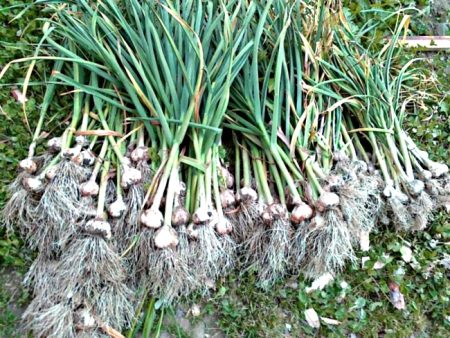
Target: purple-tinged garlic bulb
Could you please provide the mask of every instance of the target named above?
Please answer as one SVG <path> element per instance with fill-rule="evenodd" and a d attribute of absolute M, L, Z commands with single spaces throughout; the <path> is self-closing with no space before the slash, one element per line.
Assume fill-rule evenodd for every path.
<path fill-rule="evenodd" d="M 290 219 L 292 223 L 296 224 L 300 224 L 300 223 L 305 221 L 311 219 L 313 215 L 313 210 L 309 205 L 305 203 L 301 203 L 301 204 L 296 205 L 293 210 L 292 210 Z"/>
<path fill-rule="evenodd" d="M 147 161 L 149 157 L 148 152 L 148 147 L 144 146 L 140 146 L 138 147 L 132 151 L 130 156 L 132 161 L 137 162 L 143 161 Z"/>
<path fill-rule="evenodd" d="M 81 151 L 81 146 L 77 144 L 75 147 L 65 149 L 62 154 L 65 158 L 73 160 L 80 155 Z"/>
<path fill-rule="evenodd" d="M 273 204 L 267 206 L 261 216 L 263 221 L 266 225 L 271 225 L 274 221 L 279 220 L 286 219 L 287 210 L 286 209 L 283 205 L 277 203 L 273 203 Z"/>
<path fill-rule="evenodd" d="M 258 196 L 257 192 L 253 189 L 249 187 L 243 187 L 245 188 L 241 188 L 239 193 L 238 196 L 238 200 L 243 203 L 247 203 L 256 202 L 258 198 Z"/>
<path fill-rule="evenodd" d="M 152 229 L 156 229 L 160 228 L 163 224 L 164 220 L 163 214 L 158 209 L 150 208 L 151 209 L 144 210 L 141 215 L 140 218 L 140 222 L 146 227 Z"/>
<path fill-rule="evenodd" d="M 320 196 L 316 203 L 316 208 L 321 212 L 322 212 L 328 209 L 338 206 L 340 202 L 339 196 L 337 194 L 330 192 L 323 192 Z"/>
<path fill-rule="evenodd" d="M 190 215 L 186 208 L 183 207 L 183 206 L 179 206 L 174 209 L 174 210 L 172 214 L 172 225 L 177 227 L 180 226 L 188 224 L 190 217 Z"/>
<path fill-rule="evenodd" d="M 99 191 L 99 186 L 95 181 L 90 179 L 90 180 L 87 181 L 81 184 L 80 188 L 80 192 L 82 196 L 94 196 L 98 195 Z"/>
<path fill-rule="evenodd" d="M 233 227 L 231 223 L 228 219 L 221 217 L 215 226 L 217 233 L 221 235 L 226 235 L 231 233 L 233 229 Z"/>
<path fill-rule="evenodd" d="M 82 165 L 88 167 L 94 165 L 96 157 L 95 156 L 90 150 L 83 150 L 80 154 L 82 157 Z"/>
<path fill-rule="evenodd" d="M 48 140 L 47 145 L 49 152 L 53 153 L 57 153 L 61 151 L 62 147 L 62 141 L 61 137 L 55 137 Z"/>
<path fill-rule="evenodd" d="M 20 161 L 19 166 L 22 170 L 30 174 L 31 174 L 35 173 L 37 169 L 37 165 L 32 159 L 28 158 L 27 158 Z"/>
<path fill-rule="evenodd" d="M 197 224 L 202 224 L 208 222 L 209 222 L 214 219 L 213 218 L 214 215 L 211 209 L 207 207 L 199 207 L 194 213 L 192 218 L 194 223 Z"/>
<path fill-rule="evenodd" d="M 194 239 L 198 239 L 199 235 L 199 231 L 197 227 L 192 223 L 190 223 L 187 228 L 186 231 L 190 238 Z"/>
<path fill-rule="evenodd" d="M 179 241 L 178 236 L 175 230 L 169 226 L 165 225 L 158 230 L 155 235 L 154 241 L 157 248 L 162 249 L 170 248 L 174 248 L 178 245 Z"/>
<path fill-rule="evenodd" d="M 233 188 L 234 184 L 234 177 L 229 171 L 227 168 L 221 166 L 220 169 L 221 171 L 221 175 L 224 180 L 227 187 L 229 189 Z"/>
<path fill-rule="evenodd" d="M 127 206 L 122 197 L 120 195 L 116 200 L 108 206 L 108 212 L 110 216 L 114 218 L 118 218 L 127 210 Z"/>
<path fill-rule="evenodd" d="M 142 179 L 142 174 L 140 170 L 131 167 L 126 165 L 123 165 L 123 170 L 121 178 L 121 184 L 122 188 L 126 189 L 130 187 L 132 185 L 139 183 Z"/>
<path fill-rule="evenodd" d="M 43 189 L 44 184 L 43 184 L 42 180 L 38 177 L 25 177 L 24 179 L 23 177 L 22 183 L 25 189 L 29 191 L 36 192 L 38 192 Z"/>
<path fill-rule="evenodd" d="M 112 236 L 111 227 L 110 223 L 102 219 L 92 219 L 85 223 L 84 230 L 85 232 L 92 235 L 99 235 L 106 239 L 110 239 Z"/>
<path fill-rule="evenodd" d="M 46 170 L 45 174 L 46 178 L 50 181 L 55 177 L 58 170 L 58 168 L 57 166 L 53 166 Z"/>
<path fill-rule="evenodd" d="M 220 195 L 221 203 L 222 204 L 222 208 L 226 209 L 234 206 L 236 202 L 236 200 L 235 195 L 233 191 L 229 189 L 226 189 L 228 190 L 224 190 Z"/>

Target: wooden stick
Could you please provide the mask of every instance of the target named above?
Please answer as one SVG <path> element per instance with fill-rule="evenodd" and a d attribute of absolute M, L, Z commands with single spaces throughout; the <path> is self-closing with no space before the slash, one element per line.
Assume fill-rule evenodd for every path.
<path fill-rule="evenodd" d="M 450 36 L 414 36 L 410 37 L 406 37 L 405 39 L 399 39 L 399 44 L 403 45 L 407 48 L 420 48 L 425 49 L 431 51 L 450 50 Z"/>

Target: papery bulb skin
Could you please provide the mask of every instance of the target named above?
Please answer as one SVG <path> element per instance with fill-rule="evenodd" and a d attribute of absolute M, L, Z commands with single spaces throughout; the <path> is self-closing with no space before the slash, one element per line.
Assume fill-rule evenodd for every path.
<path fill-rule="evenodd" d="M 99 185 L 93 180 L 88 180 L 88 181 L 81 184 L 80 188 L 80 192 L 82 196 L 97 196 L 99 192 Z"/>
<path fill-rule="evenodd" d="M 159 210 L 150 208 L 151 209 L 144 210 L 141 215 L 140 218 L 140 222 L 146 227 L 152 229 L 156 229 L 160 228 L 163 224 L 164 220 L 163 214 Z"/>
<path fill-rule="evenodd" d="M 61 151 L 62 147 L 62 141 L 61 137 L 55 137 L 48 140 L 47 145 L 49 152 L 53 153 L 57 153 Z"/>
<path fill-rule="evenodd" d="M 118 218 L 122 216 L 123 213 L 127 210 L 127 206 L 125 202 L 124 203 L 123 198 L 119 197 L 112 203 L 108 206 L 108 212 L 110 216 L 114 218 Z"/>
<path fill-rule="evenodd" d="M 199 238 L 199 232 L 197 227 L 192 223 L 190 223 L 186 229 L 189 236 L 191 238 L 195 240 Z"/>
<path fill-rule="evenodd" d="M 225 218 L 220 218 L 217 223 L 215 227 L 218 234 L 223 235 L 221 236 L 226 235 L 231 233 L 233 228 L 231 222 L 230 222 Z"/>
<path fill-rule="evenodd" d="M 111 239 L 112 237 L 111 227 L 110 223 L 104 220 L 100 219 L 93 219 L 86 222 L 86 223 L 84 227 L 84 231 L 89 234 L 93 235 L 97 235 L 101 236 L 105 239 Z"/>
<path fill-rule="evenodd" d="M 249 203 L 256 202 L 258 198 L 258 196 L 257 192 L 253 189 L 249 187 L 243 187 L 245 188 L 241 188 L 239 194 L 239 200 L 243 203 Z"/>
<path fill-rule="evenodd" d="M 121 184 L 122 188 L 126 189 L 130 187 L 130 186 L 138 183 L 141 182 L 142 178 L 142 172 L 137 169 L 127 166 L 123 166 L 123 169 L 121 179 Z"/>
<path fill-rule="evenodd" d="M 292 223 L 297 224 L 298 224 L 307 220 L 311 219 L 314 213 L 312 208 L 307 204 L 306 203 L 302 203 L 295 206 L 291 213 L 290 219 Z"/>
<path fill-rule="evenodd" d="M 83 148 L 89 145 L 89 142 L 86 136 L 82 135 L 77 135 L 75 138 L 75 143 L 81 147 Z"/>
<path fill-rule="evenodd" d="M 154 241 L 157 248 L 162 249 L 171 248 L 175 248 L 178 244 L 179 243 L 178 236 L 175 230 L 169 226 L 165 225 L 158 230 L 155 235 Z"/>
<path fill-rule="evenodd" d="M 37 165 L 32 159 L 28 158 L 27 158 L 20 161 L 19 166 L 22 170 L 30 174 L 32 174 L 36 172 L 37 170 Z"/>
<path fill-rule="evenodd" d="M 186 184 L 184 182 L 180 181 L 179 180 L 177 187 L 175 188 L 176 190 L 176 195 L 183 197 L 186 195 Z"/>
<path fill-rule="evenodd" d="M 220 167 L 221 172 L 221 176 L 222 176 L 228 189 L 232 189 L 234 185 L 234 176 L 230 173 L 228 169 L 224 167 Z"/>
<path fill-rule="evenodd" d="M 56 167 L 58 166 L 52 166 L 51 168 L 47 169 L 47 171 L 45 173 L 46 178 L 50 181 L 56 176 L 58 168 Z"/>
<path fill-rule="evenodd" d="M 214 215 L 213 211 L 210 208 L 206 207 L 199 207 L 195 212 L 192 217 L 194 223 L 197 224 L 201 224 L 206 223 L 212 220 Z"/>
<path fill-rule="evenodd" d="M 424 190 L 425 186 L 424 182 L 420 180 L 416 180 L 416 179 L 407 183 L 407 188 L 409 193 L 413 196 L 417 196 Z"/>
<path fill-rule="evenodd" d="M 427 170 L 422 170 L 419 175 L 419 177 L 421 180 L 426 182 L 432 179 L 433 176 L 431 172 Z"/>
<path fill-rule="evenodd" d="M 172 225 L 177 227 L 180 226 L 188 224 L 190 217 L 190 215 L 186 208 L 183 207 L 183 206 L 179 206 L 174 209 L 174 210 L 172 214 Z"/>
<path fill-rule="evenodd" d="M 24 187 L 27 191 L 36 192 L 38 192 L 42 190 L 44 186 L 44 184 L 40 178 L 36 177 L 25 177 L 22 181 L 22 183 Z"/>
<path fill-rule="evenodd" d="M 143 161 L 147 161 L 149 157 L 148 152 L 148 147 L 144 146 L 140 146 L 138 147 L 132 151 L 130 156 L 132 161 L 137 162 Z"/>
<path fill-rule="evenodd" d="M 432 177 L 437 178 L 438 178 L 448 173 L 449 169 L 447 165 L 442 163 L 433 162 L 433 164 L 429 169 L 432 175 Z"/>
<path fill-rule="evenodd" d="M 236 200 L 235 195 L 233 191 L 229 189 L 225 190 L 220 194 L 220 196 L 222 207 L 223 208 L 225 209 L 230 208 L 235 206 Z"/>
<path fill-rule="evenodd" d="M 323 192 L 320 196 L 316 203 L 316 206 L 319 211 L 322 212 L 328 209 L 338 206 L 340 202 L 339 196 L 337 194 L 330 192 Z"/>
<path fill-rule="evenodd" d="M 81 162 L 79 163 L 80 165 L 82 161 L 81 154 L 81 147 L 80 145 L 76 145 L 75 147 L 65 149 L 64 151 L 63 149 L 62 155 L 64 158 L 72 160 L 75 162 L 76 161 Z M 76 159 L 78 156 L 79 160 Z"/>
<path fill-rule="evenodd" d="M 86 167 L 89 167 L 94 165 L 96 158 L 92 151 L 88 150 L 83 150 L 80 154 L 82 157 L 82 165 Z"/>

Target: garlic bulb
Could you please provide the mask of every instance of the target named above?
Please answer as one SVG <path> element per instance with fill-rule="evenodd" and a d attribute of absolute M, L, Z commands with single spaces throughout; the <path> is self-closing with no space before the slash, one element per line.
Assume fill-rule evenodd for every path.
<path fill-rule="evenodd" d="M 151 209 L 144 210 L 141 215 L 140 218 L 141 223 L 145 226 L 152 229 L 156 229 L 160 228 L 163 224 L 164 219 L 163 215 L 159 210 L 150 208 Z"/>
<path fill-rule="evenodd" d="M 110 215 L 110 216 L 114 218 L 118 218 L 127 210 L 127 206 L 123 200 L 123 198 L 122 197 L 118 197 L 115 201 L 108 206 L 108 212 Z"/>
<path fill-rule="evenodd" d="M 148 147 L 144 146 L 140 146 L 138 147 L 132 151 L 130 156 L 132 161 L 137 162 L 144 161 L 148 160 Z"/>
<path fill-rule="evenodd" d="M 99 191 L 99 185 L 93 180 L 88 180 L 88 181 L 81 184 L 80 188 L 80 192 L 82 196 L 94 196 L 98 195 Z"/>
<path fill-rule="evenodd" d="M 297 224 L 298 224 L 305 221 L 309 219 L 313 216 L 313 210 L 309 205 L 305 203 L 301 203 L 301 204 L 295 206 L 291 213 L 291 215 L 290 219 L 292 223 Z"/>
<path fill-rule="evenodd" d="M 42 189 L 44 185 L 41 179 L 37 177 L 27 177 L 22 180 L 22 183 L 26 190 L 34 192 L 38 192 L 38 191 L 42 190 Z"/>
<path fill-rule="evenodd" d="M 92 235 L 99 235 L 105 238 L 106 239 L 110 239 L 112 236 L 111 226 L 110 223 L 104 220 L 100 219 L 93 219 L 86 222 L 86 223 L 84 227 L 85 232 L 86 232 Z"/>
<path fill-rule="evenodd" d="M 334 193 L 330 192 L 323 192 L 320 196 L 316 203 L 316 206 L 319 211 L 324 211 L 328 209 L 336 206 L 339 205 L 340 200 L 338 195 Z"/>
<path fill-rule="evenodd" d="M 130 187 L 130 186 L 140 182 L 142 179 L 142 172 L 137 169 L 124 165 L 123 168 L 121 179 L 121 184 L 122 188 L 126 189 Z"/>
<path fill-rule="evenodd" d="M 30 174 L 31 174 L 35 173 L 37 169 L 37 165 L 32 159 L 28 158 L 26 159 L 22 159 L 24 160 L 20 161 L 19 166 L 20 168 Z"/>
<path fill-rule="evenodd" d="M 163 249 L 171 247 L 173 248 L 177 246 L 179 242 L 177 233 L 174 229 L 166 225 L 162 227 L 156 232 L 154 240 L 155 244 L 155 246 L 160 249 Z"/>

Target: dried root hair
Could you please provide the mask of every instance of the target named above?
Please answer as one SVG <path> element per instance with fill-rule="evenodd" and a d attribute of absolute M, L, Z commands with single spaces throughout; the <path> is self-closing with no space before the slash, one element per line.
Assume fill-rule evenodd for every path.
<path fill-rule="evenodd" d="M 74 240 L 60 258 L 60 263 L 57 268 L 57 275 L 56 277 L 59 282 L 55 287 L 58 285 L 63 289 L 57 291 L 61 294 L 65 294 L 68 291 L 77 290 L 75 291 L 88 299 L 94 294 L 98 292 L 99 286 L 108 284 L 120 286 L 125 280 L 126 275 L 123 263 L 119 255 L 110 246 L 104 239 L 97 236 L 84 236 L 81 238 Z"/>
<path fill-rule="evenodd" d="M 138 238 L 136 243 L 133 247 L 130 255 L 126 257 L 127 265 L 129 272 L 128 274 L 131 284 L 137 286 L 139 285 L 144 286 L 148 286 L 148 281 L 147 276 L 151 274 L 151 264 L 150 259 L 155 256 L 153 254 L 156 249 L 154 244 L 154 240 L 155 230 L 146 227 L 142 227 Z"/>
<path fill-rule="evenodd" d="M 430 196 L 423 190 L 417 197 L 413 198 L 408 206 L 408 209 L 414 221 L 414 226 L 413 224 L 412 230 L 416 230 L 416 231 L 425 229 L 428 223 L 431 218 L 432 214 L 435 204 Z"/>
<path fill-rule="evenodd" d="M 258 272 L 259 286 L 264 289 L 268 289 L 275 282 L 284 276 L 287 271 L 287 265 L 290 253 L 290 224 L 287 219 L 275 219 L 270 228 L 265 234 L 266 239 L 265 244 L 264 253 L 258 265 Z"/>
<path fill-rule="evenodd" d="M 168 305 L 181 296 L 184 296 L 183 292 L 186 288 L 185 284 L 189 284 L 192 285 L 190 270 L 185 261 L 178 253 L 176 249 L 170 248 L 163 249 L 158 249 L 154 251 L 151 260 L 152 264 L 149 268 L 150 274 L 148 277 L 149 281 L 149 290 L 163 302 Z"/>
<path fill-rule="evenodd" d="M 355 261 L 355 256 L 353 246 L 355 239 L 350 230 L 348 225 L 343 219 L 342 213 L 338 209 L 326 210 L 323 214 L 317 214 L 308 226 L 299 228 L 298 236 L 301 238 L 299 262 L 303 262 L 302 267 L 308 277 L 313 278 L 318 277 L 327 272 L 333 274 L 341 271 L 348 260 Z"/>
<path fill-rule="evenodd" d="M 23 284 L 28 288 L 32 289 L 35 294 L 40 294 L 47 295 L 51 293 L 53 288 L 53 283 L 56 272 L 58 261 L 52 257 L 49 257 L 43 253 L 39 253 L 28 270 L 24 277 Z"/>
<path fill-rule="evenodd" d="M 89 170 L 82 167 L 68 160 L 62 160 L 59 164 L 54 178 L 47 186 L 39 202 L 38 209 L 42 220 L 47 224 L 51 224 L 55 233 L 55 238 L 61 238 L 69 231 L 73 231 L 73 229 L 67 228 L 67 225 L 71 225 L 84 216 L 86 212 L 80 202 L 80 194 L 79 190 L 80 184 L 86 180 L 89 176 Z"/>
<path fill-rule="evenodd" d="M 52 304 L 47 304 L 46 306 L 42 306 L 32 303 L 39 301 L 39 299 L 35 299 L 24 313 L 22 319 L 24 322 L 24 331 L 32 331 L 34 337 L 61 338 L 61 337 L 68 338 L 75 338 L 76 334 L 74 322 L 73 310 L 71 305 L 68 301 Z"/>
<path fill-rule="evenodd" d="M 195 259 L 196 263 L 193 267 L 195 276 L 201 280 L 215 280 L 220 272 L 220 260 L 224 254 L 222 245 L 212 225 L 208 223 L 209 224 L 201 224 L 195 226 L 198 233 L 196 240 L 192 242 L 191 249 L 192 255 Z"/>
<path fill-rule="evenodd" d="M 33 196 L 29 192 L 22 188 L 13 192 L 12 195 L 5 205 L 0 214 L 1 224 L 3 224 L 8 232 L 13 232 L 16 226 L 24 237 L 35 225 L 35 221 L 37 217 L 37 202 Z"/>
<path fill-rule="evenodd" d="M 107 325 L 124 329 L 130 325 L 134 317 L 134 304 L 135 306 L 134 294 L 124 283 L 106 283 L 92 296 L 93 297 L 85 301 L 90 303 L 97 318 Z"/>

